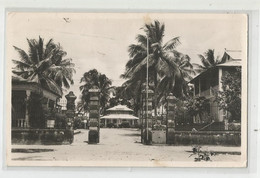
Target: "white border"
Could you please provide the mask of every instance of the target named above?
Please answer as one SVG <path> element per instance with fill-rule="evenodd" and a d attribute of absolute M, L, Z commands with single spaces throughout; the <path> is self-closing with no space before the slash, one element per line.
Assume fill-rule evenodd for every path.
<path fill-rule="evenodd" d="M 210 168 L 196 168 L 183 169 L 179 168 L 171 169 L 150 169 L 134 168 L 133 172 L 126 174 L 127 169 L 115 168 L 102 168 L 101 170 L 96 168 L 65 168 L 67 169 L 62 176 L 67 177 L 78 175 L 85 175 L 82 171 L 87 170 L 91 171 L 89 174 L 98 176 L 102 174 L 108 176 L 107 171 L 115 176 L 125 177 L 125 175 L 131 177 L 136 175 L 148 177 L 148 175 L 152 177 L 157 177 L 162 175 L 169 176 L 173 175 L 178 177 L 183 176 L 201 177 L 205 172 L 214 174 L 215 177 L 220 175 L 224 177 L 259 177 L 259 162 L 260 150 L 256 140 L 259 140 L 259 120 L 257 126 L 257 119 L 259 115 L 259 111 L 257 107 L 259 102 L 259 95 L 257 95 L 259 80 L 258 75 L 258 69 L 259 65 L 258 61 L 259 39 L 259 30 L 257 26 L 259 23 L 259 5 L 248 0 L 234 1 L 213 1 L 197 1 L 196 4 L 186 0 L 181 2 L 176 1 L 160 0 L 160 6 L 156 5 L 154 0 L 149 2 L 132 0 L 124 2 L 112 1 L 100 3 L 100 1 L 82 1 L 78 0 L 70 1 L 60 0 L 55 3 L 51 2 L 37 1 L 29 0 L 25 1 L 11 0 L 4 3 L 1 0 L 0 9 L 1 18 L 0 29 L 1 36 L 0 39 L 0 53 L 1 57 L 0 64 L 0 79 L 4 86 L 4 65 L 5 67 L 4 56 L 4 8 L 10 7 L 17 8 L 27 8 L 22 10 L 28 11 L 28 8 L 58 8 L 61 12 L 65 10 L 60 8 L 66 8 L 77 9 L 83 12 L 82 8 L 88 8 L 88 11 L 124 12 L 128 11 L 135 12 L 144 12 L 151 11 L 155 12 L 170 11 L 177 10 L 183 12 L 189 12 L 194 11 L 203 12 L 215 10 L 220 10 L 225 13 L 225 10 L 231 10 L 228 12 L 233 12 L 233 10 L 249 10 L 239 12 L 248 12 L 250 16 L 248 21 L 253 23 L 249 25 L 249 59 L 248 63 L 249 68 L 248 91 L 249 89 L 248 108 L 249 123 L 248 128 L 248 141 L 249 145 L 248 150 L 249 167 L 241 169 L 237 168 L 232 169 Z M 9 175 L 11 177 L 17 176 L 22 177 L 29 176 L 26 174 L 35 173 L 40 177 L 45 177 L 44 173 L 50 170 L 54 171 L 53 174 L 49 174 L 54 177 L 58 173 L 62 173 L 63 169 L 61 168 L 10 168 L 4 167 L 5 164 L 2 160 L 1 164 L 5 170 L 1 170 L 1 174 L 5 176 Z M 4 114 L 0 121 L 1 126 L 5 132 L 5 119 L 6 113 L 3 113 L 5 110 L 3 97 L 1 97 L 0 113 Z M 5 134 L 3 134 L 0 144 L 5 146 Z M 5 158 L 5 147 L 1 147 L 2 154 L 2 158 Z M 0 90 L 1 96 L 5 96 L 4 87 L 1 87 Z M 253 15 L 254 19 L 250 19 Z M 34 10 L 32 11 L 38 11 L 39 9 Z M 258 131 L 254 131 L 256 128 Z"/>

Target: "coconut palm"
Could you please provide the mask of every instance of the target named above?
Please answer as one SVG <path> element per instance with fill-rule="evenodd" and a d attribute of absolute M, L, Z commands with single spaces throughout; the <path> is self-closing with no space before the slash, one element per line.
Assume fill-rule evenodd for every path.
<path fill-rule="evenodd" d="M 82 79 L 81 77 L 80 83 L 82 83 L 84 84 L 80 86 L 81 95 L 82 94 L 80 103 L 82 106 L 80 110 L 85 109 L 83 110 L 87 111 L 89 110 L 88 105 L 90 97 L 89 93 L 89 89 L 93 88 L 95 86 L 99 88 L 100 92 L 100 97 L 101 115 L 104 111 L 104 107 L 105 108 L 109 100 L 110 96 L 110 94 L 114 88 L 115 87 L 111 87 L 112 81 L 104 74 L 99 73 L 96 69 L 93 69 L 89 71 L 84 73 Z"/>
<path fill-rule="evenodd" d="M 193 64 L 193 66 L 194 66 L 197 73 L 201 73 L 201 72 L 206 70 L 212 67 L 216 66 L 216 65 L 224 62 L 223 59 L 224 61 L 223 57 L 221 60 L 218 55 L 216 58 L 214 54 L 214 49 L 209 49 L 202 55 L 203 54 L 198 54 L 198 56 L 201 60 L 202 65 L 198 64 Z"/>
<path fill-rule="evenodd" d="M 62 50 L 61 46 L 54 44 L 51 38 L 44 46 L 44 40 L 40 36 L 38 41 L 34 39 L 27 39 L 28 45 L 29 45 L 29 49 L 27 53 L 20 48 L 14 46 L 14 49 L 18 52 L 20 59 L 18 60 L 13 60 L 14 66 L 13 73 L 27 80 L 39 83 L 42 87 L 51 89 L 59 91 L 62 87 L 69 88 L 71 83 L 73 85 L 73 81 L 72 77 L 74 72 L 75 74 L 74 65 L 71 59 L 62 59 L 66 56 L 66 52 Z"/>
<path fill-rule="evenodd" d="M 137 75 L 141 77 L 144 82 L 147 75 L 143 75 L 146 68 L 146 61 L 148 56 L 149 77 L 149 85 L 154 87 L 155 98 L 156 98 L 154 105 L 155 107 L 155 113 L 157 113 L 158 91 L 158 85 L 160 81 L 166 83 L 163 85 L 168 85 L 170 89 L 177 87 L 175 81 L 184 79 L 178 65 L 175 61 L 176 59 L 175 54 L 175 50 L 176 46 L 180 44 L 179 37 L 175 37 L 163 44 L 163 40 L 165 29 L 165 25 L 160 23 L 159 21 L 155 21 L 151 24 L 146 24 L 143 29 L 146 35 L 139 34 L 136 38 L 137 44 L 130 45 L 128 50 L 130 59 L 126 65 L 126 71 L 123 76 L 127 79 L 131 81 Z M 177 96 L 183 95 L 183 89 L 178 93 L 173 94 Z M 149 55 L 147 56 L 147 41 L 149 42 L 148 47 L 149 51 Z M 162 80 L 163 78 L 168 79 L 166 80 Z"/>

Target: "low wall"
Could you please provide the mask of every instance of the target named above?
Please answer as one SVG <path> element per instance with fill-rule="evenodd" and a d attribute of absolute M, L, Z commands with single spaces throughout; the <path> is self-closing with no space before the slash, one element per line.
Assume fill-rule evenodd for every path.
<path fill-rule="evenodd" d="M 200 131 L 196 132 L 186 131 L 176 131 L 175 130 L 173 139 L 172 141 L 173 145 L 225 145 L 240 146 L 241 144 L 241 132 L 237 131 Z"/>
<path fill-rule="evenodd" d="M 11 136 L 12 140 L 12 144 L 49 144 L 53 145 L 64 144 L 71 144 L 73 141 L 74 135 L 73 130 L 57 129 L 12 129 L 12 134 Z"/>

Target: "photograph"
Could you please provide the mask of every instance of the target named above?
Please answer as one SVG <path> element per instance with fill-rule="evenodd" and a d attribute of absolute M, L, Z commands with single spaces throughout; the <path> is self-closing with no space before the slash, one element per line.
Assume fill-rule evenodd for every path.
<path fill-rule="evenodd" d="M 59 12 L 14 11 L 8 10 L 6 14 L 5 39 L 5 64 L 6 126 L 6 166 L 48 166 L 125 167 L 247 167 L 247 126 L 248 120 L 247 107 L 248 15 L 244 13 L 120 13 Z"/>

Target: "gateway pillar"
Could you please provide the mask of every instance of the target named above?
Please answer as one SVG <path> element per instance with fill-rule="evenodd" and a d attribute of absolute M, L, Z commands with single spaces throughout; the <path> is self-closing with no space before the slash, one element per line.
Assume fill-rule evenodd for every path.
<path fill-rule="evenodd" d="M 89 137 L 88 143 L 90 144 L 94 144 L 99 143 L 99 133 L 100 129 L 99 122 L 99 108 L 100 110 L 99 96 L 100 90 L 97 88 L 99 87 L 93 87 L 93 88 L 89 90 L 90 97 L 89 108 L 90 108 L 89 115 L 89 132 L 88 139 Z"/>

